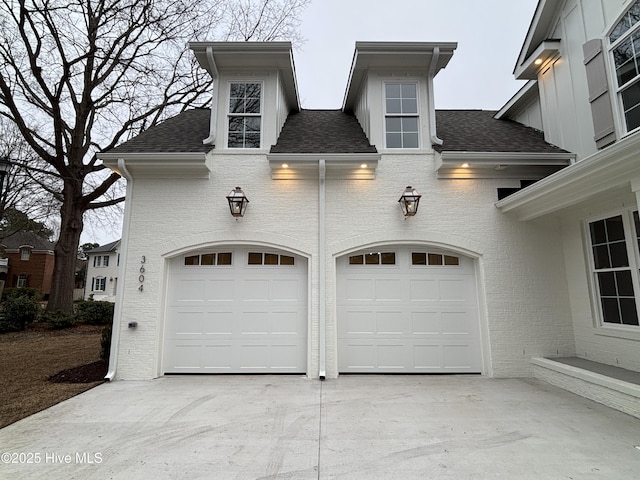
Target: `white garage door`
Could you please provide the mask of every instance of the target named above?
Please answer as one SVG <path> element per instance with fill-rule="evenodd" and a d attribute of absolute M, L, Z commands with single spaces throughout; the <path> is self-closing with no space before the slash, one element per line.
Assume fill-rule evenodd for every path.
<path fill-rule="evenodd" d="M 360 252 L 339 258 L 337 262 L 338 364 L 339 372 L 420 373 L 478 373 L 482 371 L 481 344 L 479 330 L 477 295 L 473 261 L 469 258 L 453 253 L 424 248 L 387 247 L 375 252 Z"/>
<path fill-rule="evenodd" d="M 216 250 L 190 254 L 171 260 L 163 360 L 164 372 L 169 373 L 301 373 L 306 372 L 307 314 L 307 262 L 305 258 L 282 252 L 254 247 Z"/>

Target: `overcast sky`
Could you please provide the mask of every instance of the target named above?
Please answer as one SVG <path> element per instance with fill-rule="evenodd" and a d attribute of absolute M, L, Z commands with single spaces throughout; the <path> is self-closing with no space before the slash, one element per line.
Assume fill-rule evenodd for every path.
<path fill-rule="evenodd" d="M 438 109 L 472 108 L 477 109 L 500 109 L 525 82 L 514 80 L 512 73 L 515 63 L 532 18 L 538 0 L 314 0 L 303 15 L 301 30 L 306 42 L 294 55 L 299 90 L 303 109 L 336 109 L 341 108 L 356 41 L 402 41 L 457 42 L 458 47 L 447 67 L 439 72 L 435 80 L 435 104 Z"/>

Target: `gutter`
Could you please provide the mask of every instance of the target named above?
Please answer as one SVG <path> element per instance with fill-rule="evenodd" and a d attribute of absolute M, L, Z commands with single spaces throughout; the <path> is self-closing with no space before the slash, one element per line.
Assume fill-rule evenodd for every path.
<path fill-rule="evenodd" d="M 206 46 L 206 56 L 208 64 L 211 70 L 210 72 L 213 82 L 211 106 L 210 127 L 210 132 L 208 137 L 203 140 L 203 144 L 215 144 L 217 133 L 217 112 L 218 106 L 219 84 L 219 74 L 213 54 L 213 48 L 210 46 Z"/>
<path fill-rule="evenodd" d="M 120 249 L 125 255 L 121 255 L 120 264 L 118 270 L 118 278 L 122 280 L 118 282 L 116 293 L 116 300 L 113 319 L 109 363 L 108 371 L 104 378 L 109 381 L 114 380 L 116 374 L 120 335 L 122 304 L 124 293 L 125 276 L 127 260 L 128 234 L 131 221 L 130 208 L 127 208 L 126 202 L 130 201 L 132 197 L 133 183 L 133 179 L 126 167 L 124 159 L 119 158 L 117 162 L 119 172 L 123 178 L 127 181 L 125 199 L 125 208 L 123 220 L 123 226 Z"/>
<path fill-rule="evenodd" d="M 429 107 L 430 135 L 431 145 L 443 145 L 443 140 L 437 137 L 436 126 L 436 120 L 434 98 L 434 78 L 437 71 L 437 65 L 440 54 L 440 46 L 434 46 L 432 57 L 429 67 L 429 72 L 427 78 L 427 84 Z"/>
<path fill-rule="evenodd" d="M 326 263 L 325 256 L 326 252 L 325 237 L 326 222 L 325 221 L 325 201 L 326 197 L 325 184 L 325 179 L 326 167 L 324 159 L 320 159 L 318 163 L 319 167 L 319 239 L 318 243 L 319 247 L 319 342 L 319 380 L 325 380 L 326 376 L 326 304 L 326 288 L 325 284 L 326 280 Z"/>

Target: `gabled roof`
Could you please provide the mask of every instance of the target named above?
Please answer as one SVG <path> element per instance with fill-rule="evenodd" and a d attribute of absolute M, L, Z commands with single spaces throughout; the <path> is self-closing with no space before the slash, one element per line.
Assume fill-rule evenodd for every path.
<path fill-rule="evenodd" d="M 480 110 L 436 110 L 437 135 L 443 140 L 443 145 L 435 145 L 434 149 L 438 151 L 501 152 L 560 153 L 567 153 L 566 151 L 545 141 L 543 132 L 510 120 L 500 119 L 495 119 L 496 111 Z"/>
<path fill-rule="evenodd" d="M 184 111 L 148 129 L 137 136 L 125 142 L 110 150 L 109 153 L 149 153 L 184 152 L 206 153 L 212 149 L 212 145 L 206 145 L 202 142 L 209 134 L 210 109 L 199 108 Z"/>
<path fill-rule="evenodd" d="M 0 243 L 9 249 L 16 249 L 25 246 L 31 246 L 34 250 L 45 251 L 54 251 L 54 244 L 46 239 L 32 232 L 19 231 L 0 239 Z"/>
<path fill-rule="evenodd" d="M 87 251 L 86 253 L 87 255 L 94 254 L 109 252 L 114 252 L 119 248 L 120 244 L 120 240 L 116 240 L 116 241 L 103 245 Z"/>
<path fill-rule="evenodd" d="M 338 110 L 303 110 L 297 113 L 293 113 L 289 115 L 282 129 L 276 144 L 271 147 L 270 153 L 377 153 L 376 148 L 371 145 L 355 116 Z"/>

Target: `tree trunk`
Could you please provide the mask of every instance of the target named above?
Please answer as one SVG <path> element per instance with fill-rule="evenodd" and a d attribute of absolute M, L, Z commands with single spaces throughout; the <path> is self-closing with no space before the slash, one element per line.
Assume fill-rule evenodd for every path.
<path fill-rule="evenodd" d="M 61 217 L 60 235 L 55 247 L 55 260 L 51 291 L 46 311 L 54 311 L 73 312 L 73 292 L 75 284 L 75 276 L 76 260 L 83 226 L 84 204 L 81 193 L 81 189 L 69 188 L 65 185 L 64 194 L 65 199 L 60 211 Z M 72 198 L 67 198 L 69 190 L 75 191 L 76 195 L 70 194 Z"/>

